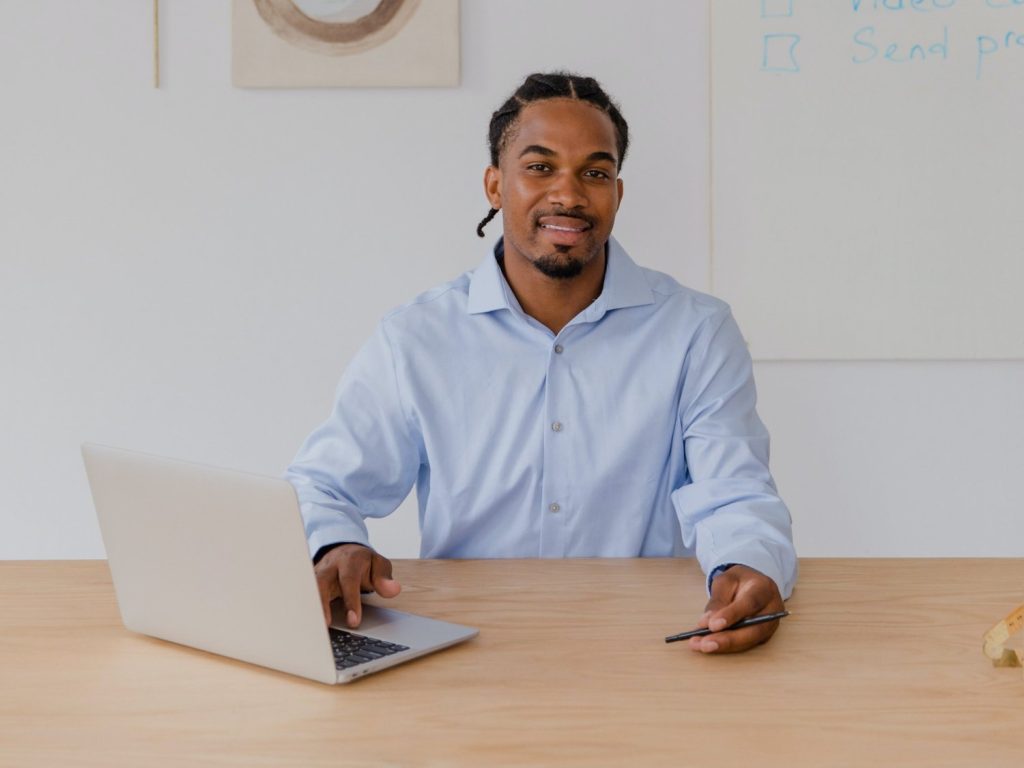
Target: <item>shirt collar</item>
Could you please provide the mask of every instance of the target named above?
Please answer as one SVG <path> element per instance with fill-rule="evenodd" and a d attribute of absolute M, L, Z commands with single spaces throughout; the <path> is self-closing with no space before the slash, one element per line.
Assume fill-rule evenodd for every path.
<path fill-rule="evenodd" d="M 582 313 L 587 321 L 596 321 L 606 312 L 614 309 L 653 304 L 655 299 L 643 271 L 629 256 L 615 238 L 610 238 L 606 270 L 602 292 L 596 301 Z M 485 313 L 501 309 L 520 310 L 519 304 L 506 280 L 498 262 L 498 257 L 503 255 L 503 239 L 499 239 L 481 265 L 473 272 L 469 288 L 467 310 L 469 314 Z"/>
<path fill-rule="evenodd" d="M 503 238 L 499 238 L 492 250 L 472 275 L 469 288 L 467 310 L 469 314 L 484 313 L 501 309 L 510 309 L 518 304 L 506 280 L 497 259 L 503 255 Z"/>

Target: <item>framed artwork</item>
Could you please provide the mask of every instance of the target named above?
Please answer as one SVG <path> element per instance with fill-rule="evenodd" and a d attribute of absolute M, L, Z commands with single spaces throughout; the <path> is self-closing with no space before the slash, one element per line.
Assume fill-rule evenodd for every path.
<path fill-rule="evenodd" d="M 242 87 L 441 86 L 459 85 L 459 0 L 233 0 L 233 84 Z"/>

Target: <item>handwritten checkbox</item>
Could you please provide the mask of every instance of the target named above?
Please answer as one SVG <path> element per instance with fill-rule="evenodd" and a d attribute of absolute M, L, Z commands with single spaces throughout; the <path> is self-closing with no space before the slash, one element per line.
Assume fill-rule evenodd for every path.
<path fill-rule="evenodd" d="M 795 73 L 800 72 L 800 67 L 796 57 L 796 49 L 801 39 L 799 35 L 793 34 L 765 34 L 763 40 L 763 52 L 762 71 L 774 72 Z"/>
<path fill-rule="evenodd" d="M 793 16 L 794 4 L 794 0 L 761 0 L 761 17 L 765 19 L 770 18 L 787 18 Z"/>

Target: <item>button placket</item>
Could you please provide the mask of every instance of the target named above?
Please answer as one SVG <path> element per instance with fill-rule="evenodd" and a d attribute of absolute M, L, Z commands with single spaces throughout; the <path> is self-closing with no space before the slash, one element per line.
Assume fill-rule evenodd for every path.
<path fill-rule="evenodd" d="M 571 516 L 565 506 L 569 497 L 568 490 L 564 485 L 566 481 L 568 454 L 571 447 L 567 442 L 566 424 L 559 418 L 563 413 L 565 395 L 570 389 L 568 358 L 564 357 L 565 347 L 560 338 L 558 342 L 550 341 L 544 404 L 547 419 L 544 440 L 544 461 L 542 487 L 542 556 L 562 557 L 566 555 Z"/>

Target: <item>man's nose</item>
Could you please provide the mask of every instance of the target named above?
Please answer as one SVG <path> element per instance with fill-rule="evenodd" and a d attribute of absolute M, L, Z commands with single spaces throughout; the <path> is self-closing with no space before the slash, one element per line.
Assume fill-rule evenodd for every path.
<path fill-rule="evenodd" d="M 586 195 L 586 191 L 582 184 L 582 180 L 572 173 L 564 173 L 554 175 L 548 194 L 548 202 L 553 205 L 557 205 L 566 209 L 585 208 L 589 202 Z"/>

